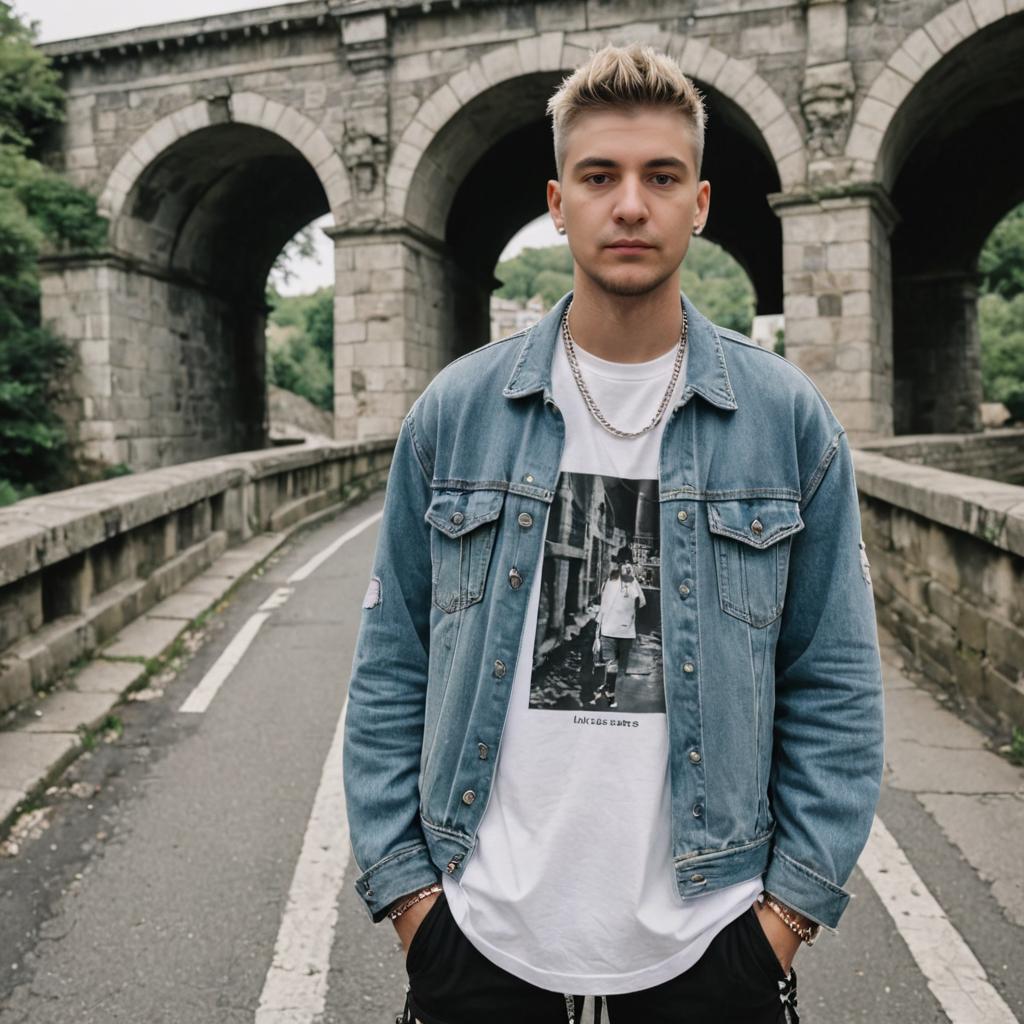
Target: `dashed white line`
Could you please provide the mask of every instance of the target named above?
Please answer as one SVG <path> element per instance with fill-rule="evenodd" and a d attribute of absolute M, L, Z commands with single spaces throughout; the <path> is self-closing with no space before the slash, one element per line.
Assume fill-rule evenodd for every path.
<path fill-rule="evenodd" d="M 341 766 L 344 726 L 348 703 L 346 699 L 323 770 L 279 929 L 271 965 L 267 973 L 255 1017 L 256 1024 L 311 1024 L 322 1019 L 327 994 L 329 961 L 337 922 L 337 903 L 350 857 L 349 836 Z"/>
<path fill-rule="evenodd" d="M 202 713 L 206 711 L 218 691 L 242 658 L 273 610 L 282 606 L 292 594 L 294 588 L 291 584 L 304 580 L 346 543 L 379 520 L 383 514 L 382 510 L 362 521 L 327 546 L 287 578 L 287 585 L 276 588 L 245 623 L 201 680 L 178 709 L 180 713 Z"/>
<path fill-rule="evenodd" d="M 1018 1024 L 1017 1018 L 990 983 L 984 969 L 950 921 L 881 820 L 876 815 L 868 842 L 857 864 L 873 886 L 923 974 L 929 987 L 952 1024 Z"/>
<path fill-rule="evenodd" d="M 180 707 L 178 712 L 191 713 L 204 713 L 221 686 L 239 662 L 265 622 L 270 616 L 270 612 L 257 611 L 249 618 Z"/>
<path fill-rule="evenodd" d="M 377 522 L 383 516 L 383 509 L 361 522 L 333 542 L 288 577 L 287 582 L 290 584 L 304 580 L 343 545 Z"/>

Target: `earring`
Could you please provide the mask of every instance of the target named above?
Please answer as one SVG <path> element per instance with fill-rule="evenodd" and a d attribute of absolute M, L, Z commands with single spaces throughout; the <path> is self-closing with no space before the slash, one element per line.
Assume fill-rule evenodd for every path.
<path fill-rule="evenodd" d="M 704 227 L 699 225 L 694 227 L 693 232 L 694 235 L 700 235 Z"/>
<path fill-rule="evenodd" d="M 566 234 L 566 229 L 564 226 L 560 226 L 557 228 L 557 232 L 562 235 Z"/>

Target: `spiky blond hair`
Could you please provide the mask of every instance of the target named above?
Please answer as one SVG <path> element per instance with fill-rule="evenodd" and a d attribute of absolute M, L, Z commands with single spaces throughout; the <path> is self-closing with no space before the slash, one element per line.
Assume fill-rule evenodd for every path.
<path fill-rule="evenodd" d="M 568 134 L 577 119 L 586 111 L 647 106 L 665 106 L 675 108 L 684 114 L 692 129 L 696 153 L 696 171 L 699 178 L 704 148 L 704 134 L 707 118 L 703 98 L 691 80 L 683 73 L 674 59 L 648 45 L 635 42 L 624 46 L 607 45 L 591 53 L 589 59 L 564 79 L 547 103 L 547 113 L 553 117 L 554 150 L 558 179 L 562 177 Z"/>

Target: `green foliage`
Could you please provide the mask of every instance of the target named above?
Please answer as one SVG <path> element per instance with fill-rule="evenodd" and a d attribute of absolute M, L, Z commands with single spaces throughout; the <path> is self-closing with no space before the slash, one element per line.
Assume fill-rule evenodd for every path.
<path fill-rule="evenodd" d="M 720 247 L 704 239 L 694 237 L 680 271 L 680 287 L 716 323 L 746 333 L 750 331 L 755 310 L 755 297 L 749 280 L 740 265 Z M 499 263 L 495 272 L 503 285 L 494 293 L 498 296 L 524 302 L 538 295 L 548 307 L 573 287 L 573 260 L 568 246 L 557 245 L 546 248 L 525 248 L 514 258 Z"/>
<path fill-rule="evenodd" d="M 272 288 L 268 290 L 267 301 L 273 308 L 269 319 L 276 327 L 289 329 L 285 341 L 277 345 L 267 345 L 267 383 L 295 392 L 328 412 L 333 408 L 333 288 L 325 287 L 313 293 L 297 296 L 281 296 Z"/>
<path fill-rule="evenodd" d="M 978 268 L 982 276 L 981 293 L 978 304 L 978 316 L 981 350 L 983 396 L 986 401 L 1004 403 L 1015 421 L 1024 421 L 1024 203 L 1008 214 L 992 232 L 980 254 Z"/>
<path fill-rule="evenodd" d="M 64 423 L 57 411 L 58 403 L 67 401 L 66 379 L 73 360 L 72 350 L 40 324 L 37 259 L 43 252 L 92 252 L 103 244 L 107 225 L 97 214 L 94 199 L 33 158 L 34 147 L 51 123 L 63 120 L 63 98 L 57 73 L 33 44 L 33 30 L 18 20 L 9 3 L 0 1 L 0 468 L 0 506 L 21 498 L 70 485 L 74 467 Z"/>
<path fill-rule="evenodd" d="M 34 26 L 25 25 L 15 14 L 10 3 L 0 0 L 0 144 L 12 144 L 20 150 L 27 150 L 51 124 L 64 119 L 63 100 L 59 73 L 51 67 L 47 58 L 33 46 Z"/>
<path fill-rule="evenodd" d="M 982 277 L 982 291 L 987 294 L 996 294 L 1009 301 L 1024 292 L 1024 203 L 1009 212 L 991 233 L 980 255 L 978 269 Z"/>
<path fill-rule="evenodd" d="M 547 305 L 551 305 L 572 287 L 573 263 L 571 252 L 565 244 L 542 248 L 525 248 L 515 258 L 498 263 L 495 274 L 503 283 L 494 295 L 524 303 L 539 294 Z"/>

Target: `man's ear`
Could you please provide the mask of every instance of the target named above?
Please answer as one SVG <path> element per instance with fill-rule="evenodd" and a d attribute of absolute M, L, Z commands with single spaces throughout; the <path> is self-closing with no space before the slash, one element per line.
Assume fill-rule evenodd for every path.
<path fill-rule="evenodd" d="M 562 213 L 561 208 L 562 200 L 562 196 L 560 184 L 557 179 L 550 179 L 547 183 L 546 194 L 548 209 L 553 221 L 556 226 L 562 222 Z"/>

